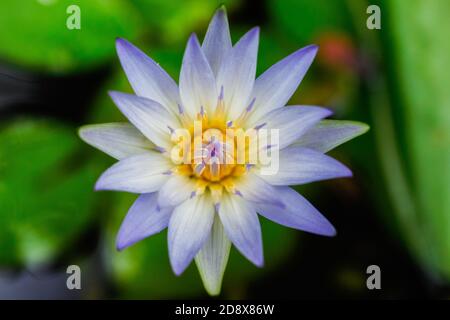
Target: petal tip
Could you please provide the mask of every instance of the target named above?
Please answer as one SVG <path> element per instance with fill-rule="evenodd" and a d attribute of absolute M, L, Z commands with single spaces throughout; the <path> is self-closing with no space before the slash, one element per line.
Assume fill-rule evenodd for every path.
<path fill-rule="evenodd" d="M 120 37 L 116 37 L 115 40 L 116 45 L 122 45 L 128 42 L 124 39 Z"/>
<path fill-rule="evenodd" d="M 205 289 L 210 296 L 215 297 L 219 296 L 221 291 L 221 290 L 219 287 L 218 289 L 214 288 L 212 289 L 205 287 Z"/>
<path fill-rule="evenodd" d="M 121 240 L 117 239 L 116 244 L 116 250 L 119 252 L 123 251 L 123 250 L 128 246 L 124 244 Z"/>
<path fill-rule="evenodd" d="M 88 143 L 89 127 L 88 125 L 84 125 L 86 126 L 79 127 L 77 131 L 77 135 L 78 135 L 80 139 L 87 143 Z"/>
<path fill-rule="evenodd" d="M 110 90 L 109 89 L 108 94 L 114 102 L 119 96 L 120 94 L 118 91 Z"/>
<path fill-rule="evenodd" d="M 314 59 L 316 56 L 319 49 L 319 46 L 314 44 L 310 45 L 309 45 L 298 50 L 291 56 L 296 57 L 296 59 L 305 59 L 305 57 L 308 62 L 309 60 L 308 64 L 311 64 Z"/>
<path fill-rule="evenodd" d="M 319 46 L 315 44 L 312 44 L 306 47 L 306 48 L 312 51 L 317 51 L 319 50 Z"/>
<path fill-rule="evenodd" d="M 353 177 L 353 173 L 349 167 L 337 160 L 333 158 L 330 158 L 336 161 L 336 167 L 337 173 L 336 178 L 349 178 Z"/>
<path fill-rule="evenodd" d="M 185 257 L 180 257 L 179 254 L 174 252 L 169 243 L 169 259 L 171 267 L 173 271 L 176 276 L 180 276 L 190 264 L 191 260 L 190 259 L 188 263 L 186 259 L 182 259 Z M 169 227 L 169 232 L 167 233 L 170 233 L 170 229 Z"/>
<path fill-rule="evenodd" d="M 100 179 L 98 180 L 94 186 L 94 191 L 101 191 L 103 190 L 102 183 L 101 184 Z"/>
<path fill-rule="evenodd" d="M 319 49 L 319 46 L 315 44 L 312 44 L 305 47 L 300 51 L 302 51 L 306 53 L 311 54 L 314 58 L 317 53 Z"/>
<path fill-rule="evenodd" d="M 119 56 L 120 59 L 121 55 L 121 52 L 123 52 L 123 50 L 127 50 L 130 47 L 132 47 L 132 44 L 128 41 L 125 39 L 120 37 L 116 37 L 115 42 L 116 50 Z"/>
<path fill-rule="evenodd" d="M 190 44 L 194 44 L 199 46 L 199 42 L 197 34 L 194 32 L 192 32 L 189 37 L 188 41 Z"/>
<path fill-rule="evenodd" d="M 263 268 L 264 266 L 264 260 L 262 256 L 261 258 L 259 258 L 255 261 L 254 262 L 255 266 L 257 266 L 259 268 Z"/>
<path fill-rule="evenodd" d="M 318 235 L 321 235 L 327 237 L 334 237 L 337 235 L 337 231 L 333 225 L 327 220 L 326 221 L 325 219 L 326 223 L 324 226 L 322 232 Z"/>
<path fill-rule="evenodd" d="M 226 12 L 226 5 L 225 4 L 221 4 L 218 8 L 217 11 L 221 11 Z"/>
<path fill-rule="evenodd" d="M 259 268 L 263 268 L 264 266 L 264 257 L 262 249 L 262 244 L 259 248 L 249 255 L 247 255 L 247 257 L 255 266 Z"/>
<path fill-rule="evenodd" d="M 348 167 L 344 166 L 346 170 L 345 171 L 343 177 L 345 177 L 349 178 L 353 177 L 353 173 Z"/>
<path fill-rule="evenodd" d="M 104 174 L 102 174 L 99 178 L 95 184 L 94 189 L 94 191 L 101 191 L 108 190 L 104 181 Z"/>
<path fill-rule="evenodd" d="M 133 240 L 131 240 L 125 236 L 122 229 L 120 229 L 117 235 L 116 240 L 116 249 L 119 253 L 120 252 L 124 250 L 139 241 Z"/>
<path fill-rule="evenodd" d="M 328 108 L 324 107 L 326 108 L 321 108 L 323 109 L 323 113 L 324 117 L 323 118 L 329 117 L 330 116 L 334 114 L 334 111 L 332 109 Z"/>
<path fill-rule="evenodd" d="M 109 89 L 108 94 L 113 101 L 120 110 L 121 108 L 121 104 L 118 102 L 127 94 L 118 91 L 110 90 Z"/>
<path fill-rule="evenodd" d="M 222 17 L 227 16 L 227 10 L 225 4 L 221 4 L 217 9 L 215 13 L 218 17 Z"/>
<path fill-rule="evenodd" d="M 175 264 L 171 262 L 171 266 L 173 271 L 176 276 L 180 276 L 184 271 L 187 268 L 178 264 Z"/>
<path fill-rule="evenodd" d="M 359 124 L 359 134 L 361 134 L 361 135 L 369 131 L 370 130 L 370 126 L 367 124 L 362 122 L 360 123 Z"/>
<path fill-rule="evenodd" d="M 260 32 L 260 27 L 258 26 L 254 27 L 249 31 L 249 36 L 256 37 L 258 37 Z"/>

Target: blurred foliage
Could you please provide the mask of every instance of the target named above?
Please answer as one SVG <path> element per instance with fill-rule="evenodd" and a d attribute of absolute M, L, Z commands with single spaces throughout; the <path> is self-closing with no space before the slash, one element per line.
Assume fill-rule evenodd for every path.
<path fill-rule="evenodd" d="M 272 19 L 270 20 L 283 32 L 285 37 L 296 43 L 301 43 L 306 44 L 323 33 L 347 30 L 350 25 L 344 0 L 335 0 L 331 1 L 327 0 L 302 1 L 296 0 L 268 0 L 268 12 Z"/>
<path fill-rule="evenodd" d="M 174 43 L 185 40 L 188 34 L 200 26 L 204 26 L 210 18 L 216 7 L 223 3 L 231 7 L 238 2 L 234 0 L 221 1 L 217 0 L 206 1 L 201 0 L 78 0 L 26 0 L 22 1 L 0 1 L 0 58 L 18 65 L 54 73 L 67 73 L 89 68 L 104 63 L 115 56 L 114 39 L 121 36 L 133 42 L 144 38 L 151 38 L 166 43 Z M 66 22 L 73 12 L 66 10 L 72 5 L 77 5 L 80 9 L 80 30 L 71 30 L 67 28 Z"/>
<path fill-rule="evenodd" d="M 92 189 L 95 178 L 94 164 L 81 162 L 77 150 L 81 143 L 71 128 L 51 121 L 19 120 L 3 126 L 0 131 L 0 264 L 14 266 L 22 264 L 31 265 L 49 262 L 65 249 L 85 230 L 87 223 L 95 217 L 93 210 L 94 196 Z"/>
<path fill-rule="evenodd" d="M 66 0 L 24 0 L 22 1 L 0 1 L 0 58 L 24 66 L 57 73 L 63 73 L 71 71 L 78 71 L 82 68 L 93 67 L 113 57 L 115 52 L 113 39 L 120 36 L 131 40 L 136 39 L 142 26 L 141 18 L 136 9 L 124 0 L 80 0 L 76 1 Z M 81 10 L 81 30 L 69 30 L 66 25 L 66 20 L 71 15 L 65 12 L 72 3 L 78 5 Z"/>
<path fill-rule="evenodd" d="M 234 0 L 167 0 L 163 1 L 159 0 L 130 0 L 138 9 L 143 16 L 149 29 L 153 36 L 157 36 L 162 41 L 168 43 L 185 42 L 189 33 L 196 31 L 200 27 L 204 27 L 208 22 L 216 8 L 223 4 L 227 6 L 228 10 L 232 9 L 238 1 Z"/>
<path fill-rule="evenodd" d="M 437 274 L 443 275 L 450 280 L 450 111 L 450 92 L 447 87 L 450 80 L 450 59 L 450 42 L 445 30 L 450 30 L 450 21 L 447 14 L 450 10 L 450 1 L 440 0 L 427 3 L 415 0 L 407 3 L 402 1 L 388 1 L 385 6 L 389 11 L 389 17 L 392 27 L 393 51 L 398 73 L 396 81 L 399 85 L 405 133 L 404 138 L 400 143 L 406 146 L 408 154 L 404 155 L 407 161 L 408 176 L 412 191 L 410 199 L 414 202 L 415 212 L 411 219 L 415 225 L 417 232 L 412 238 L 417 242 L 425 241 L 421 246 L 421 255 Z"/>
<path fill-rule="evenodd" d="M 379 181 L 373 174 L 373 194 L 387 226 L 395 227 L 396 236 L 400 237 L 409 251 L 433 279 L 448 282 L 450 278 L 450 117 L 448 111 L 450 107 L 450 96 L 446 86 L 448 75 L 450 48 L 450 42 L 443 31 L 448 29 L 450 25 L 445 13 L 450 9 L 449 1 L 439 0 L 427 4 L 415 0 L 411 2 L 379 0 L 374 2 L 381 7 L 382 17 L 382 29 L 391 31 L 382 33 L 362 28 L 357 28 L 361 49 L 372 55 L 372 64 L 365 73 L 369 95 L 362 98 L 370 105 L 376 147 L 379 159 L 377 163 L 366 162 L 366 172 L 373 171 L 373 167 L 380 168 L 384 179 Z M 356 26 L 364 25 L 366 16 L 361 15 L 369 3 L 356 0 L 347 0 Z"/>

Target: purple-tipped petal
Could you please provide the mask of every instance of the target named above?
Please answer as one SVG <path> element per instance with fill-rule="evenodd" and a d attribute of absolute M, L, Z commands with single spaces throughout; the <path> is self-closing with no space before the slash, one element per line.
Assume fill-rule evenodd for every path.
<path fill-rule="evenodd" d="M 276 109 L 270 112 L 259 120 L 257 123 L 265 124 L 264 128 L 268 130 L 274 129 L 278 129 L 279 141 L 279 149 L 282 149 L 292 144 L 296 140 L 304 134 L 322 119 L 333 114 L 330 110 L 321 107 L 311 106 L 289 106 Z M 272 143 L 270 139 L 271 135 L 269 133 L 267 143 L 268 144 Z M 249 125 L 251 128 L 252 124 Z"/>
<path fill-rule="evenodd" d="M 170 177 L 164 173 L 173 168 L 173 163 L 166 157 L 159 153 L 153 151 L 149 151 L 145 153 L 129 157 L 119 161 L 104 172 L 97 181 L 95 188 L 97 190 L 112 190 L 123 191 L 142 194 L 143 193 L 149 193 L 157 191 Z"/>
<path fill-rule="evenodd" d="M 171 138 L 171 131 L 167 128 L 172 128 L 179 129 L 181 126 L 177 118 L 172 114 L 168 112 L 165 108 L 155 101 L 129 94 L 114 91 L 109 94 L 117 106 L 121 111 L 130 121 L 136 127 L 150 140 L 158 146 L 170 150 L 173 145 Z"/>
<path fill-rule="evenodd" d="M 119 58 L 132 88 L 138 96 L 144 97 L 155 101 L 172 111 L 177 112 L 177 105 L 180 101 L 178 87 L 173 79 L 154 61 L 145 54 L 139 49 L 127 41 L 120 38 L 116 40 L 116 47 Z"/>
<path fill-rule="evenodd" d="M 142 133 L 129 123 L 105 123 L 107 124 L 89 125 L 81 127 L 79 131 L 79 135 L 83 141 L 94 147 L 119 160 L 123 159 L 130 156 L 140 154 L 148 151 L 155 147 Z"/>
<path fill-rule="evenodd" d="M 288 187 L 275 187 L 275 193 L 279 200 L 284 204 L 283 208 L 265 203 L 254 203 L 255 208 L 259 214 L 281 225 L 324 236 L 333 236 L 336 234 L 336 230 L 328 220 L 312 205 L 303 197 L 294 190 Z"/>
<path fill-rule="evenodd" d="M 285 106 L 299 85 L 313 61 L 317 53 L 318 47 L 314 45 L 310 45 L 295 52 L 277 63 L 271 67 L 256 79 L 253 91 L 251 96 L 256 98 L 254 111 L 250 117 L 251 122 L 255 122 L 265 114 L 275 109 Z"/>
<path fill-rule="evenodd" d="M 237 118 L 245 109 L 250 101 L 250 95 L 252 91 L 256 72 L 257 55 L 259 38 L 259 28 L 256 27 L 247 32 L 235 45 L 231 50 L 226 58 L 223 62 L 217 76 L 217 84 L 218 88 L 224 87 L 224 97 L 225 105 L 227 109 L 229 118 L 232 120 Z"/>
<path fill-rule="evenodd" d="M 188 41 L 184 55 L 180 75 L 180 95 L 184 106 L 188 114 L 193 117 L 204 107 L 209 114 L 214 110 L 217 103 L 217 99 L 218 95 L 215 84 L 215 78 L 210 66 L 201 48 L 198 40 L 195 34 L 192 34 Z"/>
<path fill-rule="evenodd" d="M 205 242 L 209 237 L 214 219 L 214 206 L 209 196 L 201 195 L 187 200 L 174 209 L 172 216 L 169 222 L 168 233 L 168 240 L 170 261 L 173 270 L 176 275 L 180 275 L 190 263 L 202 247 Z"/>
<path fill-rule="evenodd" d="M 223 195 L 221 204 L 218 212 L 228 238 L 244 256 L 257 266 L 262 267 L 263 265 L 263 256 L 261 230 L 260 224 L 254 207 L 246 200 L 239 196 L 226 193 Z"/>
<path fill-rule="evenodd" d="M 346 142 L 358 136 L 363 134 L 369 130 L 369 126 L 363 123 L 354 121 L 332 120 L 324 120 L 308 131 L 295 142 L 295 145 L 297 145 L 325 153 Z"/>
<path fill-rule="evenodd" d="M 263 170 L 260 171 L 259 176 L 270 184 L 280 186 L 305 184 L 306 183 L 317 181 L 345 177 L 350 177 L 352 174 L 350 170 L 340 162 L 322 153 L 309 149 L 297 146 L 291 146 L 279 151 L 279 164 L 278 171 L 274 174 L 262 174 Z"/>
<path fill-rule="evenodd" d="M 232 44 L 229 29 L 228 21 L 225 7 L 223 6 L 217 10 L 209 25 L 208 29 L 203 42 L 202 47 L 204 53 L 214 74 L 217 75 L 221 65 L 223 61 L 228 54 L 232 47 Z"/>
<path fill-rule="evenodd" d="M 122 223 L 116 239 L 116 246 L 118 250 L 122 250 L 145 238 L 157 233 L 161 231 L 167 227 L 173 208 L 169 207 L 165 208 L 159 208 L 157 200 L 158 196 L 156 192 L 139 196 L 130 209 Z"/>

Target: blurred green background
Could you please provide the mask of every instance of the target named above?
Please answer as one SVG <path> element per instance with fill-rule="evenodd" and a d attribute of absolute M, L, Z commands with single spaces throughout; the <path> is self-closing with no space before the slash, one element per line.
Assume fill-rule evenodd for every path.
<path fill-rule="evenodd" d="M 221 298 L 449 298 L 450 294 L 450 78 L 449 0 L 390 0 L 302 0 L 228 1 L 195 0 L 3 0 L 0 6 L 0 298 L 206 298 L 194 264 L 180 277 L 174 276 L 169 266 L 165 231 L 120 253 L 114 250 L 114 238 L 120 224 L 135 196 L 121 193 L 93 193 L 93 186 L 97 176 L 114 161 L 82 143 L 75 131 L 80 124 L 110 122 L 123 119 L 107 95 L 107 90 L 131 91 L 114 51 L 114 38 L 124 37 L 143 49 L 177 80 L 187 36 L 194 31 L 202 37 L 216 8 L 223 2 L 227 6 L 233 41 L 254 25 L 261 25 L 261 34 L 258 73 L 297 49 L 312 43 L 320 45 L 318 58 L 290 103 L 324 105 L 334 110 L 334 118 L 364 121 L 371 125 L 371 132 L 332 152 L 334 156 L 350 166 L 356 177 L 305 186 L 300 189 L 338 228 L 338 237 L 327 239 L 284 228 L 262 218 L 266 265 L 264 269 L 255 268 L 233 249 L 224 280 Z M 66 267 L 75 263 L 82 267 L 82 291 L 69 293 L 65 286 Z M 366 287 L 366 267 L 372 264 L 380 265 L 382 273 L 382 290 L 369 291 Z M 381 10 L 381 30 L 369 30 L 366 26 L 368 4 L 377 4 Z M 70 30 L 66 27 L 67 9 L 73 3 L 81 9 L 81 30 Z"/>

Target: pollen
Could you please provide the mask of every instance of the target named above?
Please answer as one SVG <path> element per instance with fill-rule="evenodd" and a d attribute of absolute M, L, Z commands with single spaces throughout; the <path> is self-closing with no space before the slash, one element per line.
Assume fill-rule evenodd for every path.
<path fill-rule="evenodd" d="M 189 137 L 189 148 L 182 144 L 188 139 L 175 139 L 177 143 L 175 150 L 176 156 L 180 159 L 184 159 L 183 164 L 180 164 L 175 171 L 178 174 L 186 175 L 193 179 L 197 180 L 197 192 L 204 192 L 207 188 L 215 198 L 220 198 L 223 189 L 229 192 L 235 192 L 234 183 L 235 178 L 239 177 L 247 173 L 249 166 L 244 162 L 249 159 L 245 156 L 243 161 L 239 156 L 241 152 L 245 154 L 248 152 L 248 141 L 244 143 L 243 151 L 239 151 L 239 137 L 238 132 L 244 132 L 243 128 L 237 127 L 238 123 L 230 120 L 226 117 L 227 112 L 223 102 L 223 94 L 220 94 L 217 105 L 214 111 L 209 115 L 206 109 L 202 105 L 193 120 L 185 118 L 182 122 Z"/>

